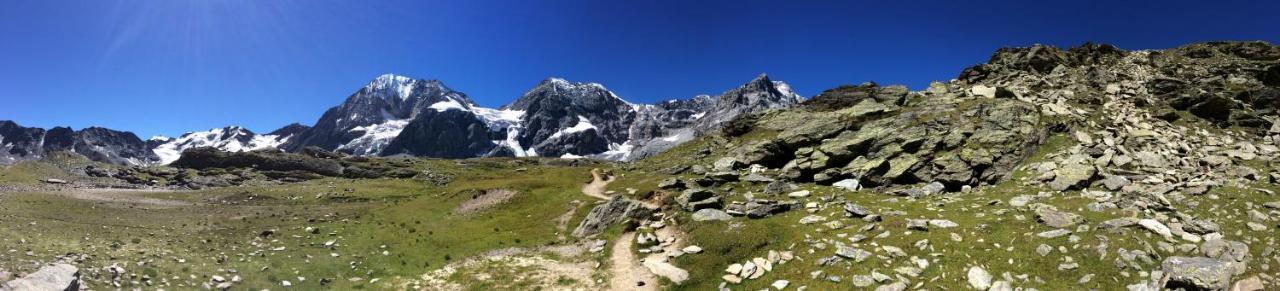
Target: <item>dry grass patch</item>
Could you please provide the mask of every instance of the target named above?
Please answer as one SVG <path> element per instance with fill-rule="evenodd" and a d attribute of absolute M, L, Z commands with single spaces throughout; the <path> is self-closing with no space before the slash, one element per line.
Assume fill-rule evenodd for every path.
<path fill-rule="evenodd" d="M 472 199 L 462 202 L 453 212 L 460 215 L 471 215 L 504 203 L 515 197 L 520 192 L 509 189 L 491 189 L 486 190 L 482 193 L 474 195 Z"/>

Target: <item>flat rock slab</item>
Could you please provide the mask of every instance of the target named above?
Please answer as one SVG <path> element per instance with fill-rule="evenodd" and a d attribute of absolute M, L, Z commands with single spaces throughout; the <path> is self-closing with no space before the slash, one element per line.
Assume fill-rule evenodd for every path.
<path fill-rule="evenodd" d="M 78 290 L 80 285 L 79 278 L 80 274 L 77 267 L 67 264 L 57 264 L 44 267 L 37 271 L 22 278 L 11 281 L 0 285 L 0 291 L 45 291 Z"/>

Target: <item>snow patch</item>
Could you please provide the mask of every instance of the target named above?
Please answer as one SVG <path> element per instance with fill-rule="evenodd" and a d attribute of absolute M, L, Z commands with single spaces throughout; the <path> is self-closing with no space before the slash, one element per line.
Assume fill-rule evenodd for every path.
<path fill-rule="evenodd" d="M 599 129 L 591 123 L 586 117 L 580 115 L 576 118 L 578 118 L 578 123 L 571 127 L 563 129 L 552 134 L 548 139 L 554 139 L 566 134 L 569 134 L 581 132 L 592 129 Z"/>
<path fill-rule="evenodd" d="M 160 157 L 160 164 L 169 164 L 180 158 L 182 152 L 188 149 L 199 147 L 212 147 L 223 151 L 234 152 L 249 151 L 270 148 L 275 148 L 284 143 L 288 139 L 275 135 L 255 135 L 251 132 L 241 127 L 232 127 L 211 129 L 206 131 L 187 133 L 178 138 L 170 138 L 161 136 L 153 137 L 152 140 L 167 141 L 151 151 Z M 242 137 L 253 135 L 246 141 L 241 141 Z"/>
<path fill-rule="evenodd" d="M 437 111 L 442 112 L 452 109 L 461 110 L 467 110 L 462 104 L 457 101 L 453 99 L 446 99 L 445 101 L 441 101 L 433 104 L 428 107 Z"/>
<path fill-rule="evenodd" d="M 344 151 L 349 151 L 356 155 L 376 155 L 396 137 L 410 121 L 409 119 L 392 119 L 379 124 L 356 127 L 348 131 L 353 132 L 362 132 L 363 134 L 347 143 L 338 147 L 337 150 Z"/>

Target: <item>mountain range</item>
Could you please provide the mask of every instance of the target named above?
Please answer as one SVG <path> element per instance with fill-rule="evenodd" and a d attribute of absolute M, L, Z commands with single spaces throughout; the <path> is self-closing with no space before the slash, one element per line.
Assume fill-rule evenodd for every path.
<path fill-rule="evenodd" d="M 803 99 L 786 84 L 762 74 L 743 85 L 716 96 L 703 95 L 651 104 L 638 104 L 626 101 L 599 83 L 573 82 L 558 78 L 545 79 L 510 103 L 498 108 L 481 107 L 464 93 L 453 90 L 438 80 L 426 80 L 387 73 L 377 77 L 345 99 L 342 103 L 329 109 L 311 126 L 291 124 L 266 134 L 258 134 L 238 125 L 186 133 L 176 138 L 159 136 L 144 141 L 131 132 L 92 127 L 76 131 L 66 127 L 48 129 L 24 127 L 12 121 L 0 121 L 0 163 L 38 159 L 53 151 L 73 151 L 96 161 L 125 165 L 147 165 L 168 164 L 178 159 L 186 149 L 210 147 L 229 152 L 272 149 L 295 152 L 311 147 L 360 156 L 391 156 L 400 155 L 447 158 L 544 156 L 548 157 L 629 160 L 649 156 L 694 138 L 717 130 L 740 115 L 787 107 L 800 103 Z"/>

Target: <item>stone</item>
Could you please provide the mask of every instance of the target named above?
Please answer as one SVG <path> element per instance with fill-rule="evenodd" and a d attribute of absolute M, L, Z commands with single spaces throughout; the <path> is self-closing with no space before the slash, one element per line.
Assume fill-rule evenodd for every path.
<path fill-rule="evenodd" d="M 662 260 L 655 258 L 662 255 L 652 255 L 644 260 L 642 265 L 655 275 L 665 278 L 678 285 L 689 279 L 689 275 L 688 272 Z"/>
<path fill-rule="evenodd" d="M 810 191 L 806 190 L 800 190 L 802 191 L 798 191 L 792 192 L 787 194 L 788 197 L 797 198 L 802 198 L 810 196 Z"/>
<path fill-rule="evenodd" d="M 695 245 L 690 245 L 681 249 L 682 252 L 690 254 L 697 254 L 702 252 L 704 250 L 700 247 Z"/>
<path fill-rule="evenodd" d="M 1212 258 L 1236 263 L 1244 263 L 1249 260 L 1249 248 L 1247 244 L 1239 241 L 1232 241 L 1220 239 L 1208 240 L 1201 244 L 1200 249 L 1204 256 Z M 1239 266 L 1244 266 L 1243 264 Z"/>
<path fill-rule="evenodd" d="M 1256 276 L 1237 281 L 1232 287 L 1231 291 L 1259 291 L 1264 289 L 1265 287 L 1262 280 Z"/>
<path fill-rule="evenodd" d="M 654 211 L 645 207 L 640 203 L 619 195 L 612 198 L 605 203 L 594 207 L 574 230 L 571 234 L 576 237 L 585 237 L 598 234 L 611 225 L 629 218 L 641 218 L 650 216 Z"/>
<path fill-rule="evenodd" d="M 1031 202 L 1035 200 L 1035 196 L 1029 195 L 1021 195 L 1014 197 L 1009 200 L 1009 205 L 1013 207 L 1018 207 L 1018 208 L 1027 206 Z"/>
<path fill-rule="evenodd" d="M 1126 227 L 1137 225 L 1139 221 L 1139 219 L 1132 217 L 1123 217 L 1105 221 L 1101 223 L 1101 228 L 1105 230 L 1114 230 Z"/>
<path fill-rule="evenodd" d="M 1071 231 L 1066 229 L 1057 229 L 1043 232 L 1037 234 L 1037 236 L 1044 238 L 1055 238 L 1067 235 L 1071 233 Z"/>
<path fill-rule="evenodd" d="M 787 287 L 789 286 L 790 282 L 786 280 L 777 280 L 770 285 L 775 288 L 777 290 L 783 290 Z"/>
<path fill-rule="evenodd" d="M 732 220 L 732 216 L 731 216 L 724 211 L 718 209 L 706 208 L 694 212 L 690 217 L 695 221 L 725 221 Z"/>
<path fill-rule="evenodd" d="M 1165 259 L 1161 264 L 1164 275 L 1162 280 L 1164 288 L 1173 288 L 1177 287 L 1192 288 L 1207 290 L 1225 290 L 1230 286 L 1234 268 L 1231 263 L 1207 257 L 1189 257 L 1173 256 Z"/>
<path fill-rule="evenodd" d="M 734 204 L 729 207 L 729 213 L 740 213 L 750 218 L 762 218 L 789 211 L 793 208 L 791 203 L 786 203 L 770 200 L 753 200 L 743 204 Z"/>
<path fill-rule="evenodd" d="M 991 283 L 992 277 L 987 271 L 982 268 L 977 266 L 972 266 L 974 267 L 970 267 L 967 273 L 967 277 L 969 285 L 974 289 L 981 290 L 986 290 L 991 287 Z"/>
<path fill-rule="evenodd" d="M 49 178 L 51 179 L 45 179 L 44 182 L 51 184 L 66 184 L 69 182 L 68 181 L 61 179 Z"/>
<path fill-rule="evenodd" d="M 683 189 L 687 186 L 684 181 L 677 178 L 668 178 L 659 183 L 658 186 L 659 188 L 671 190 L 679 190 Z"/>
<path fill-rule="evenodd" d="M 842 257 L 853 260 L 856 262 L 861 262 L 870 257 L 872 253 L 861 249 L 850 247 L 841 244 L 837 246 L 836 255 Z"/>
<path fill-rule="evenodd" d="M 1050 254 L 1053 250 L 1054 249 L 1050 246 L 1045 244 L 1041 244 L 1037 247 L 1036 252 L 1041 256 L 1046 256 Z"/>
<path fill-rule="evenodd" d="M 730 171 L 735 170 L 743 164 L 739 160 L 733 157 L 722 157 L 714 162 L 713 167 L 714 171 Z"/>
<path fill-rule="evenodd" d="M 764 194 L 775 195 L 780 194 L 784 192 L 795 188 L 795 186 L 790 184 L 786 182 L 778 181 L 774 181 L 767 184 L 764 189 Z"/>
<path fill-rule="evenodd" d="M 1182 227 L 1184 231 L 1196 234 L 1203 235 L 1220 231 L 1219 225 L 1213 222 L 1207 220 L 1199 219 L 1194 219 L 1186 222 Z"/>
<path fill-rule="evenodd" d="M 922 191 L 925 196 L 929 196 L 941 193 L 947 188 L 942 183 L 934 181 L 922 187 Z"/>
<path fill-rule="evenodd" d="M 983 85 L 975 85 L 970 88 L 969 93 L 973 96 L 977 97 L 996 98 L 997 89 L 995 87 L 991 87 Z"/>
<path fill-rule="evenodd" d="M 728 266 L 725 271 L 727 273 L 734 274 L 738 274 L 742 272 L 743 265 L 735 263 Z"/>
<path fill-rule="evenodd" d="M 689 189 L 681 192 L 674 200 L 686 211 L 695 211 L 708 208 L 719 208 L 721 205 L 719 198 L 714 192 L 706 189 Z"/>
<path fill-rule="evenodd" d="M 856 191 L 861 189 L 858 179 L 845 179 L 832 184 L 833 188 L 834 187 L 840 188 L 851 191 Z"/>
<path fill-rule="evenodd" d="M 79 290 L 80 286 L 80 273 L 77 267 L 67 264 L 55 264 L 40 268 L 36 271 L 21 278 L 7 282 L 0 286 L 0 290 Z"/>
<path fill-rule="evenodd" d="M 1096 173 L 1096 169 L 1091 163 L 1087 162 L 1088 158 L 1080 155 L 1075 155 L 1060 164 L 1058 168 L 1054 170 L 1055 176 L 1053 180 L 1048 185 L 1053 189 L 1059 191 L 1074 190 L 1086 186 Z"/>
<path fill-rule="evenodd" d="M 1070 212 L 1058 211 L 1057 209 L 1050 206 L 1044 205 L 1044 206 L 1035 208 L 1035 212 L 1037 220 L 1042 223 L 1051 227 L 1060 228 L 1070 228 L 1085 222 L 1085 219 L 1081 216 Z M 1040 206 L 1044 204 L 1036 204 Z"/>
<path fill-rule="evenodd" d="M 889 284 L 880 286 L 875 289 L 875 291 L 901 291 L 905 290 L 908 286 L 903 282 L 896 282 Z"/>
<path fill-rule="evenodd" d="M 846 216 L 859 218 L 866 217 L 873 214 L 870 210 L 858 204 L 852 202 L 848 202 L 843 205 L 843 208 Z"/>
<path fill-rule="evenodd" d="M 1119 190 L 1126 186 L 1130 184 L 1129 180 L 1123 176 L 1115 175 L 1105 175 L 1105 178 L 1101 180 L 1104 188 L 1108 190 L 1115 191 Z"/>
<path fill-rule="evenodd" d="M 1007 281 L 1002 280 L 993 282 L 991 286 L 988 290 L 991 291 L 1013 291 L 1012 285 Z"/>
<path fill-rule="evenodd" d="M 928 221 L 929 225 L 940 228 L 947 228 L 958 227 L 959 225 L 953 221 L 940 219 L 933 219 Z"/>
<path fill-rule="evenodd" d="M 928 231 L 929 229 L 928 220 L 922 219 L 908 219 L 906 225 L 907 229 L 911 230 Z"/>
<path fill-rule="evenodd" d="M 726 282 L 733 284 L 739 284 L 742 282 L 742 278 L 736 275 L 732 274 L 728 274 L 721 277 Z"/>
<path fill-rule="evenodd" d="M 1144 228 L 1163 237 L 1168 238 L 1172 237 L 1172 232 L 1167 226 L 1160 222 L 1153 219 L 1142 219 L 1137 222 Z"/>

